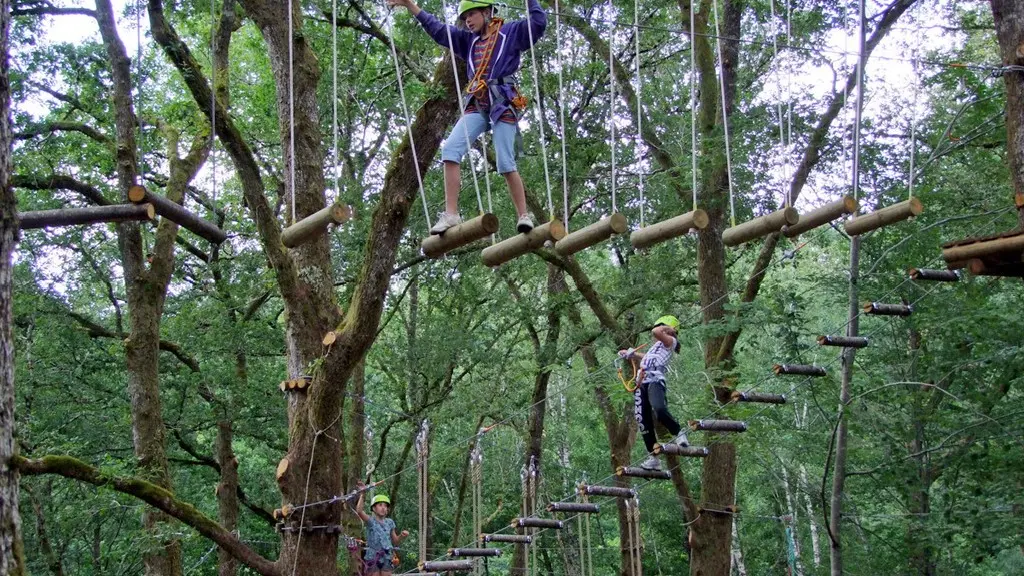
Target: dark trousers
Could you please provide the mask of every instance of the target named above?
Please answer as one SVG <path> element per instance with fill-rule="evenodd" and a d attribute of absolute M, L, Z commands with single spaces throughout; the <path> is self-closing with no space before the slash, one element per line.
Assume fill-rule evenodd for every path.
<path fill-rule="evenodd" d="M 634 411 L 638 427 L 648 452 L 652 454 L 656 443 L 655 418 L 673 435 L 677 435 L 681 431 L 681 426 L 673 417 L 668 410 L 666 395 L 666 386 L 663 380 L 641 383 L 634 392 Z"/>

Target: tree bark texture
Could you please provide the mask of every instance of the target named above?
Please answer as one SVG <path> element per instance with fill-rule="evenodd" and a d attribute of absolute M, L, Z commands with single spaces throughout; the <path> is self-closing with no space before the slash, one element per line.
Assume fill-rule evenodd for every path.
<path fill-rule="evenodd" d="M 1012 184 L 1017 197 L 1024 197 L 1024 71 L 1006 71 L 1003 75 L 1006 93 L 1007 152 Z M 1002 64 L 1006 66 L 1024 66 L 1024 3 L 1017 0 L 990 0 L 1000 52 Z M 1020 222 L 1024 227 L 1024 209 L 1018 213 Z"/>

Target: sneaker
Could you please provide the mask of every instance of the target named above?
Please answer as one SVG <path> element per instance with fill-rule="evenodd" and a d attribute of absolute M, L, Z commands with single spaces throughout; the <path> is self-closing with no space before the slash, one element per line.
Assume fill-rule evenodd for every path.
<path fill-rule="evenodd" d="M 438 221 L 430 230 L 430 234 L 435 235 L 442 234 L 450 228 L 460 224 L 463 222 L 461 217 L 457 214 L 451 214 L 447 212 L 441 212 L 438 216 Z"/>
<path fill-rule="evenodd" d="M 534 216 L 533 214 L 529 212 L 519 217 L 517 224 L 517 231 L 522 234 L 529 233 L 534 228 L 534 224 L 533 220 Z"/>
<path fill-rule="evenodd" d="M 689 446 L 688 438 L 685 430 L 681 430 L 678 435 L 674 438 L 672 442 L 677 445 L 683 447 Z"/>
<path fill-rule="evenodd" d="M 655 456 L 651 455 L 640 465 L 642 469 L 653 471 L 657 471 L 661 469 L 661 463 L 659 459 Z"/>

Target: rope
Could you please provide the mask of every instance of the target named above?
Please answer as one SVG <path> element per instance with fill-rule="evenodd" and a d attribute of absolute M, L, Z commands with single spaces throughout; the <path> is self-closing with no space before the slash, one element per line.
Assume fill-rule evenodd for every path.
<path fill-rule="evenodd" d="M 549 214 L 551 219 L 554 220 L 555 216 L 553 204 L 551 183 L 547 156 L 545 132 L 544 127 L 544 121 L 539 83 L 539 74 L 537 64 L 534 44 L 535 44 L 529 12 L 527 10 L 527 18 L 525 24 L 527 29 L 530 46 L 530 51 L 536 107 L 535 112 L 537 117 L 539 132 L 539 136 L 542 152 L 542 161 L 544 170 Z M 526 0 L 528 8 L 529 0 Z M 567 210 L 567 206 L 562 209 Z"/>
<path fill-rule="evenodd" d="M 416 441 L 418 476 L 419 520 L 419 529 L 418 538 L 420 563 L 427 561 L 428 518 L 427 505 L 429 497 L 428 472 L 429 448 L 428 444 L 429 424 L 425 419 L 421 425 L 421 429 Z"/>
<path fill-rule="evenodd" d="M 530 510 L 528 516 L 536 516 L 537 512 L 537 469 L 535 457 L 531 456 L 531 462 L 529 472 L 529 490 Z M 531 564 L 531 574 L 536 575 L 538 571 L 538 560 L 537 558 L 538 544 L 537 538 L 538 528 L 531 528 L 530 533 L 533 538 L 530 549 L 532 557 Z"/>
<path fill-rule="evenodd" d="M 210 39 L 211 83 L 211 98 L 210 102 L 211 118 L 210 149 L 211 173 L 212 187 L 211 202 L 216 209 L 217 192 L 218 188 L 217 181 L 216 136 L 216 128 L 217 116 L 216 111 L 217 77 L 218 72 L 217 68 L 216 51 L 217 47 L 216 40 L 217 29 L 216 10 L 216 4 L 215 0 L 211 0 L 210 5 L 211 24 Z"/>
<path fill-rule="evenodd" d="M 394 40 L 394 31 L 393 10 L 389 10 L 387 20 L 389 25 L 388 32 L 389 44 L 396 71 L 396 78 L 399 90 L 402 108 L 407 130 L 417 181 L 425 215 L 426 227 L 430 226 L 429 210 L 425 193 L 422 176 L 420 170 L 417 151 L 411 125 L 411 120 L 405 95 L 403 78 Z"/>
<path fill-rule="evenodd" d="M 697 116 L 696 109 L 697 105 L 696 92 L 696 78 L 695 35 L 695 10 L 694 6 L 695 2 L 690 1 L 690 35 L 691 47 L 690 54 L 691 60 L 690 83 L 691 138 L 691 165 L 693 206 L 692 207 L 693 211 L 698 210 L 698 181 L 697 172 L 698 168 L 697 155 Z"/>
<path fill-rule="evenodd" d="M 916 143 L 917 108 L 920 84 L 918 78 L 918 70 L 916 65 L 913 65 L 914 73 L 913 92 L 911 114 L 911 146 L 908 175 L 908 200 L 913 200 L 915 169 Z"/>
<path fill-rule="evenodd" d="M 639 497 L 634 495 L 633 502 L 633 514 L 632 523 L 634 532 L 635 566 L 634 576 L 642 576 L 643 571 L 642 560 L 642 542 L 640 530 L 640 520 Z"/>
<path fill-rule="evenodd" d="M 641 67 L 640 63 L 641 59 L 641 43 L 640 38 L 641 34 L 639 26 L 639 0 L 634 0 L 634 26 L 635 48 L 635 66 L 636 82 L 637 148 L 639 152 L 643 144 L 643 137 L 642 120 L 643 116 L 642 109 L 642 84 Z M 640 202 L 640 227 L 643 228 L 645 219 L 644 206 L 645 205 L 644 198 L 645 193 L 644 184 L 643 164 L 641 161 L 638 167 L 638 183 Z M 638 155 L 638 160 L 642 159 Z"/>
<path fill-rule="evenodd" d="M 457 94 L 459 95 L 459 102 L 460 110 L 459 115 L 460 121 L 465 114 L 465 110 L 468 103 L 468 99 L 464 98 L 458 72 L 456 57 L 451 34 L 451 28 L 446 24 L 445 26 L 451 58 L 453 74 Z M 474 165 L 470 156 L 470 165 L 473 183 L 478 203 L 478 210 L 482 215 L 484 211 L 483 204 L 475 165 Z M 464 135 L 467 146 L 467 156 L 471 148 L 468 127 L 467 123 L 463 123 Z M 472 54 L 468 54 L 467 58 L 472 59 Z M 442 3 L 442 10 L 444 7 L 444 3 Z"/>
<path fill-rule="evenodd" d="M 482 532 L 482 457 L 480 442 L 483 438 L 479 436 L 471 454 L 472 480 L 473 492 L 472 497 L 474 537 L 476 538 L 478 543 L 482 542 L 479 537 Z M 482 567 L 480 563 L 474 563 L 474 574 L 478 575 L 482 575 Z"/>
<path fill-rule="evenodd" d="M 523 516 L 526 517 L 530 515 L 528 498 L 529 490 L 529 485 L 527 467 L 524 465 L 521 469 L 521 489 L 522 499 L 521 508 Z M 530 575 L 530 548 L 533 544 L 532 540 L 530 544 L 524 544 L 524 567 L 526 574 Z"/>
<path fill-rule="evenodd" d="M 855 116 L 854 125 L 852 155 L 852 182 L 854 198 L 859 200 L 860 182 L 860 172 L 859 168 L 861 147 L 861 129 L 863 109 L 864 90 L 866 45 L 865 14 L 865 0 L 859 0 L 860 11 L 859 22 L 859 44 L 857 70 L 857 99 L 854 112 Z"/>
<path fill-rule="evenodd" d="M 335 201 L 339 201 L 341 194 L 339 180 L 339 131 L 338 108 L 338 35 L 337 8 L 337 0 L 332 0 L 332 108 L 333 116 L 332 120 L 333 142 L 333 164 L 334 186 L 336 196 Z"/>
<path fill-rule="evenodd" d="M 609 44 L 608 53 L 609 75 L 610 104 L 609 115 L 610 146 L 611 150 L 611 172 L 610 176 L 611 180 L 610 189 L 613 213 L 617 211 L 616 182 L 616 131 L 615 124 L 616 102 L 616 90 L 614 58 L 615 47 L 614 43 L 615 39 L 613 27 L 609 27 Z M 610 4 L 610 10 L 614 7 Z"/>
<path fill-rule="evenodd" d="M 142 88 L 144 83 L 142 80 L 143 70 L 143 53 L 141 39 L 142 35 L 141 30 L 141 18 L 142 4 L 141 0 L 137 0 L 135 13 L 137 44 L 136 65 L 137 69 L 136 74 L 138 82 L 136 93 L 136 112 L 138 128 L 137 131 L 138 137 L 137 149 L 141 150 L 144 135 L 142 118 L 143 100 Z M 138 162 L 139 180 L 139 184 L 145 180 L 145 169 L 144 156 L 139 154 Z"/>
<path fill-rule="evenodd" d="M 565 97 L 563 75 L 563 65 L 561 53 L 562 44 L 561 39 L 560 12 L 556 12 L 555 17 L 556 47 L 555 51 L 558 70 L 559 108 L 560 129 L 562 134 L 561 143 L 562 179 L 564 212 L 563 217 L 563 223 L 567 233 L 569 230 L 569 206 L 567 160 L 567 132 L 565 118 Z"/>
<path fill-rule="evenodd" d="M 733 184 L 728 115 L 726 99 L 726 92 L 724 74 L 724 60 L 722 51 L 721 40 L 717 44 L 717 49 L 719 61 L 719 81 L 721 92 L 726 159 L 727 165 L 727 176 L 729 192 L 730 216 L 731 226 L 736 226 L 735 208 L 734 199 L 734 188 Z M 718 10 L 718 1 L 714 0 L 713 5 L 716 35 L 720 35 L 720 30 Z"/>
<path fill-rule="evenodd" d="M 288 0 L 288 50 L 289 98 L 289 177 L 291 197 L 291 207 L 292 225 L 296 222 L 295 156 L 294 98 L 294 43 L 293 0 Z"/>
<path fill-rule="evenodd" d="M 776 108 L 778 120 L 779 136 L 780 146 L 784 152 L 783 179 L 782 189 L 785 190 L 785 180 L 788 173 L 788 149 L 785 137 L 785 121 L 783 111 L 783 105 L 780 97 L 776 103 Z M 775 1 L 771 0 L 770 5 L 772 43 L 773 45 L 773 61 L 777 66 L 778 58 L 778 46 L 777 35 L 775 31 L 776 12 L 775 11 Z M 789 207 L 791 202 L 791 196 L 789 192 L 784 190 L 784 206 Z M 781 86 L 777 84 L 777 87 L 781 90 Z M 778 81 L 778 76 L 776 73 L 776 81 Z"/>

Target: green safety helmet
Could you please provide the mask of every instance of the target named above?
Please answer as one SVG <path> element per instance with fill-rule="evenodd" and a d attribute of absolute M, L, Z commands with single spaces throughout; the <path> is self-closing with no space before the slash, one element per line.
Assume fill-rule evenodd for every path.
<path fill-rule="evenodd" d="M 659 318 L 655 321 L 655 327 L 660 325 L 664 325 L 668 326 L 674 330 L 678 330 L 680 324 L 679 320 L 674 316 L 670 315 L 666 315 Z"/>
<path fill-rule="evenodd" d="M 384 503 L 390 506 L 391 502 L 388 496 L 383 494 L 378 494 L 372 499 L 371 504 L 371 508 L 379 503 Z"/>
<path fill-rule="evenodd" d="M 460 20 L 463 19 L 465 13 L 473 9 L 480 8 L 494 8 L 494 4 L 492 0 L 463 0 L 459 3 L 458 12 L 458 16 Z"/>

